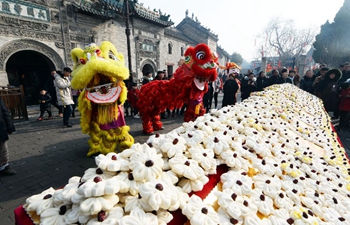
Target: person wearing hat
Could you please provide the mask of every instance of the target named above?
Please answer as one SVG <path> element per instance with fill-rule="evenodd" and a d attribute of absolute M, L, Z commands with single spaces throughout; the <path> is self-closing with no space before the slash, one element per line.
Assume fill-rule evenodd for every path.
<path fill-rule="evenodd" d="M 63 70 L 63 74 L 62 78 L 58 73 L 54 75 L 55 80 L 54 81 L 56 89 L 58 105 L 62 106 L 63 108 L 63 125 L 67 127 L 72 127 L 72 125 L 69 121 L 69 119 L 72 113 L 72 106 L 74 103 L 71 93 L 71 86 L 70 75 L 72 71 L 69 67 L 65 67 Z"/>
<path fill-rule="evenodd" d="M 228 105 L 233 105 L 236 103 L 237 97 L 236 99 L 236 94 L 239 88 L 239 87 L 235 79 L 233 74 L 229 74 L 228 79 L 224 84 L 223 87 L 223 91 L 224 95 L 223 96 L 222 107 L 224 107 Z"/>
<path fill-rule="evenodd" d="M 144 85 L 152 81 L 153 79 L 153 77 L 152 72 L 145 72 L 147 73 L 143 76 L 142 81 L 142 85 Z"/>
<path fill-rule="evenodd" d="M 156 77 L 155 76 L 154 80 L 166 80 L 165 76 L 165 72 L 163 71 L 158 71 Z"/>
<path fill-rule="evenodd" d="M 320 75 L 315 75 L 315 77 L 316 77 L 312 86 L 316 91 L 317 89 L 317 87 L 321 80 L 323 80 L 325 77 L 326 72 L 329 70 L 327 67 L 324 67 L 320 69 L 319 74 Z"/>
<path fill-rule="evenodd" d="M 316 92 L 316 96 L 317 96 L 323 100 L 324 106 L 326 111 L 329 112 L 333 112 L 337 110 L 338 104 L 338 81 L 341 77 L 341 71 L 337 69 L 330 69 L 325 75 L 324 79 L 320 81 L 317 87 Z"/>
<path fill-rule="evenodd" d="M 139 98 L 139 90 L 137 84 L 138 83 L 132 82 L 131 87 L 131 88 L 128 92 L 127 97 L 131 107 L 131 114 L 132 114 L 134 118 L 138 119 L 140 118 L 138 114 L 138 110 L 136 106 L 137 102 Z"/>

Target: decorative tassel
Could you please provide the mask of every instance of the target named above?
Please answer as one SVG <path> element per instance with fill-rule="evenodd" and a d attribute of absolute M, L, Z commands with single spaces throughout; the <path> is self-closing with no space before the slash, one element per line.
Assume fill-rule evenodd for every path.
<path fill-rule="evenodd" d="M 116 104 L 112 104 L 114 105 L 98 105 L 97 108 L 97 123 L 100 124 L 107 124 L 114 121 L 115 120 L 117 120 L 118 116 L 118 105 Z"/>

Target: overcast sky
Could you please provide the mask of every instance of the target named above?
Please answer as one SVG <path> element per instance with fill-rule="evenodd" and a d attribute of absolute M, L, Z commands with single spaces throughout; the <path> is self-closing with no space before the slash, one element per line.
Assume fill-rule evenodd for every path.
<path fill-rule="evenodd" d="M 258 36 L 267 25 L 271 17 L 281 17 L 287 19 L 293 19 L 298 27 L 305 27 L 314 26 L 318 28 L 328 20 L 332 22 L 337 12 L 343 4 L 344 0 L 249 0 L 215 0 L 211 1 L 207 0 L 140 0 L 137 2 L 144 3 L 145 8 L 156 9 L 161 9 L 162 13 L 170 14 L 170 19 L 175 22 L 175 26 L 180 23 L 185 16 L 186 9 L 188 9 L 190 18 L 194 13 L 194 18 L 198 18 L 199 22 L 205 27 L 210 28 L 219 38 L 218 44 L 230 54 L 237 52 L 241 54 L 243 58 L 249 61 L 255 56 L 258 46 L 254 46 L 256 38 L 258 43 L 264 40 L 259 40 Z"/>

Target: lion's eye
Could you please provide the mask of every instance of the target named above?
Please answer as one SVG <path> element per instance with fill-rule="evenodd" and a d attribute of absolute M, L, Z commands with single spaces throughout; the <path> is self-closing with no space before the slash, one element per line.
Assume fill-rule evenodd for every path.
<path fill-rule="evenodd" d="M 200 51 L 196 53 L 196 57 L 199 59 L 201 59 L 205 58 L 206 55 L 205 54 L 203 51 Z"/>
<path fill-rule="evenodd" d="M 186 63 L 190 62 L 191 58 L 191 56 L 187 56 L 186 55 L 185 60 Z"/>
<path fill-rule="evenodd" d="M 110 51 L 108 55 L 110 59 L 115 60 L 117 60 L 117 57 Z"/>

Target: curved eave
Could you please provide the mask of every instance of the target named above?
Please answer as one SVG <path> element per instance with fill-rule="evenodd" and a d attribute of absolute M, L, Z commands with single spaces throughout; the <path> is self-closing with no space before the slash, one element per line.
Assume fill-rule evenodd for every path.
<path fill-rule="evenodd" d="M 141 18 L 157 24 L 162 26 L 167 27 L 171 26 L 175 23 L 171 21 L 165 21 L 158 18 L 148 13 L 143 11 L 144 10 L 135 9 L 135 15 L 133 16 L 137 16 Z"/>

